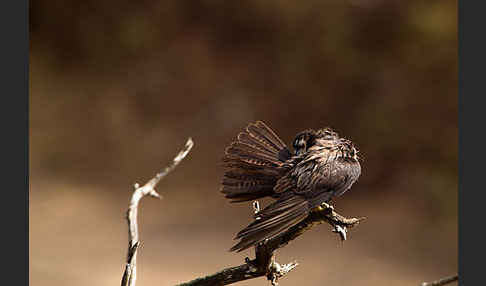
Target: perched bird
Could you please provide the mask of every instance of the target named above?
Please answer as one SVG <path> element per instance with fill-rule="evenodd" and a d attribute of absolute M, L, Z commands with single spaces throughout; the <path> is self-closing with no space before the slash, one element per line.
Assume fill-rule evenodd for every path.
<path fill-rule="evenodd" d="M 361 168 L 358 158 L 358 150 L 352 142 L 341 137 L 330 128 L 321 129 L 316 131 L 309 129 L 297 134 L 293 142 L 293 151 L 289 149 L 281 139 L 267 126 L 263 122 L 259 121 L 248 125 L 244 131 L 239 134 L 236 141 L 226 148 L 223 161 L 226 168 L 222 182 L 221 192 L 232 202 L 243 202 L 266 197 L 274 198 L 276 200 L 256 214 L 254 222 L 239 232 L 235 238 L 240 240 L 230 251 L 241 251 L 282 233 L 306 218 L 311 211 L 336 196 L 340 196 L 351 187 L 361 174 Z"/>

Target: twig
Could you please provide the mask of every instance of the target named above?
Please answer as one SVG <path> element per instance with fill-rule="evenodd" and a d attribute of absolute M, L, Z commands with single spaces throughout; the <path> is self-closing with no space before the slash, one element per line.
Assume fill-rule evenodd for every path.
<path fill-rule="evenodd" d="M 339 233 L 341 240 L 346 240 L 347 229 L 360 223 L 364 218 L 354 218 L 348 219 L 335 212 L 333 207 L 324 203 L 318 208 L 310 213 L 307 218 L 301 222 L 280 235 L 266 241 L 255 246 L 255 259 L 251 260 L 247 257 L 244 264 L 234 267 L 227 268 L 217 273 L 181 284 L 178 286 L 201 286 L 226 285 L 249 279 L 265 276 L 271 281 L 272 285 L 277 285 L 279 279 L 295 268 L 299 264 L 292 262 L 287 264 L 281 265 L 275 261 L 275 251 L 284 246 L 317 224 L 326 222 L 335 228 L 333 231 Z M 162 197 L 154 190 L 160 180 L 173 170 L 186 156 L 193 146 L 193 141 L 189 138 L 184 148 L 174 159 L 172 163 L 144 185 L 140 188 L 139 184 L 134 184 L 135 190 L 132 195 L 127 214 L 129 242 L 126 267 L 122 279 L 121 286 L 135 286 L 136 280 L 136 258 L 138 249 L 140 245 L 139 239 L 137 219 L 138 205 L 141 198 L 147 195 L 158 198 Z M 258 202 L 254 202 L 253 207 L 255 214 L 259 211 L 260 207 Z"/>
<path fill-rule="evenodd" d="M 255 259 L 251 260 L 247 257 L 244 264 L 234 267 L 227 268 L 214 274 L 177 285 L 178 286 L 193 286 L 228 285 L 237 282 L 249 279 L 265 276 L 271 281 L 272 285 L 277 285 L 278 279 L 282 277 L 293 269 L 298 265 L 295 261 L 288 264 L 280 265 L 275 260 L 275 251 L 284 246 L 311 228 L 315 225 L 325 222 L 334 227 L 335 232 L 338 232 L 342 240 L 346 239 L 347 228 L 350 228 L 359 224 L 365 218 L 353 218 L 349 219 L 335 212 L 333 207 L 324 203 L 323 205 L 310 213 L 308 217 L 301 222 L 280 235 L 255 246 Z M 259 211 L 259 203 L 254 201 L 253 205 L 254 213 Z"/>
<path fill-rule="evenodd" d="M 457 274 L 455 275 L 443 278 L 439 280 L 431 282 L 424 282 L 419 286 L 440 286 L 457 281 L 458 281 L 458 276 Z"/>
<path fill-rule="evenodd" d="M 135 190 L 132 195 L 130 203 L 127 212 L 127 218 L 129 231 L 128 232 L 129 243 L 126 266 L 122 279 L 121 286 L 135 286 L 136 280 L 136 261 L 137 251 L 140 245 L 139 238 L 137 218 L 138 212 L 138 205 L 141 198 L 148 195 L 160 199 L 161 197 L 155 190 L 156 185 L 182 161 L 187 155 L 193 146 L 194 144 L 191 138 L 188 138 L 184 148 L 173 160 L 172 164 L 171 164 L 160 172 L 153 178 L 144 185 L 141 188 L 137 182 L 134 186 Z"/>

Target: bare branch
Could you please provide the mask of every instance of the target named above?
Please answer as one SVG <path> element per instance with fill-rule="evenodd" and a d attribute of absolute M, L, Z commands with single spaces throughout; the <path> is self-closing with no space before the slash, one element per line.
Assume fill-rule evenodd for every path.
<path fill-rule="evenodd" d="M 333 232 L 338 233 L 342 241 L 347 240 L 347 229 L 359 224 L 364 218 L 347 218 L 335 212 L 331 205 L 324 203 L 309 213 L 305 219 L 285 232 L 275 237 L 255 245 L 255 259 L 251 260 L 247 257 L 244 264 L 228 268 L 214 274 L 177 285 L 178 286 L 200 286 L 227 285 L 250 279 L 266 276 L 273 286 L 278 285 L 278 280 L 291 271 L 299 264 L 295 261 L 290 263 L 281 265 L 275 261 L 275 254 L 276 250 L 286 245 L 316 225 L 325 222 L 333 226 Z M 162 198 L 155 190 L 156 185 L 168 174 L 187 156 L 195 143 L 189 137 L 183 150 L 174 158 L 172 163 L 141 187 L 137 184 L 134 185 L 135 190 L 132 195 L 127 214 L 129 242 L 126 266 L 120 286 L 135 286 L 136 280 L 136 258 L 138 249 L 140 245 L 137 220 L 138 206 L 140 199 L 147 195 L 158 198 Z M 419 286 L 442 286 L 459 280 L 457 275 L 430 282 L 424 282 Z M 255 201 L 252 205 L 255 216 L 260 210 L 259 202 Z"/>
<path fill-rule="evenodd" d="M 334 227 L 333 231 L 339 233 L 341 240 L 346 240 L 347 229 L 356 225 L 365 218 L 353 218 L 349 219 L 342 216 L 335 212 L 333 207 L 325 203 L 310 213 L 307 218 L 301 222 L 280 235 L 259 244 L 255 246 L 255 259 L 251 260 L 247 257 L 244 264 L 234 267 L 227 268 L 217 273 L 181 284 L 178 286 L 195 286 L 226 285 L 249 279 L 266 276 L 272 285 L 278 285 L 278 280 L 296 267 L 299 264 L 295 261 L 290 263 L 281 265 L 275 261 L 275 251 L 284 246 L 317 224 L 325 222 Z M 136 280 L 136 258 L 138 249 L 140 245 L 137 220 L 139 200 L 147 195 L 158 198 L 162 198 L 155 190 L 156 185 L 184 159 L 193 146 L 193 141 L 189 138 L 183 150 L 176 156 L 171 164 L 160 172 L 153 178 L 141 187 L 137 184 L 134 185 L 135 190 L 132 195 L 127 214 L 129 242 L 126 267 L 122 279 L 121 286 L 135 286 Z M 256 200 L 253 204 L 253 210 L 256 215 L 260 210 L 259 204 Z"/>
<path fill-rule="evenodd" d="M 255 259 L 251 260 L 246 258 L 245 263 L 239 266 L 227 268 L 214 274 L 177 285 L 178 286 L 198 286 L 221 285 L 227 285 L 249 279 L 265 276 L 271 281 L 272 285 L 277 285 L 279 279 L 292 270 L 298 265 L 295 261 L 288 264 L 280 265 L 275 260 L 275 251 L 284 246 L 311 228 L 315 225 L 325 222 L 333 226 L 335 231 L 339 233 L 342 240 L 346 240 L 346 229 L 354 226 L 360 223 L 364 218 L 353 218 L 349 219 L 335 212 L 333 207 L 327 204 L 322 204 L 320 207 L 310 213 L 308 217 L 282 234 L 266 241 L 255 246 Z M 259 206 L 258 202 L 254 202 L 252 206 L 255 213 L 259 211 Z"/>
<path fill-rule="evenodd" d="M 135 273 L 132 266 L 134 266 L 135 265 L 134 258 L 137 251 L 138 250 L 139 242 L 136 242 L 133 247 L 129 248 L 127 258 L 127 264 L 122 278 L 122 282 L 121 285 L 131 285 L 135 283 L 133 279 L 133 273 Z"/>
<path fill-rule="evenodd" d="M 458 276 L 457 274 L 455 275 L 443 278 L 439 280 L 431 282 L 424 282 L 419 286 L 440 286 L 448 284 L 453 282 L 458 281 Z"/>
<path fill-rule="evenodd" d="M 160 172 L 153 178 L 144 185 L 141 188 L 137 182 L 134 186 L 135 190 L 131 198 L 127 213 L 129 243 L 128 248 L 127 261 L 121 284 L 123 286 L 135 286 L 136 280 L 136 261 L 137 251 L 140 245 L 139 241 L 138 224 L 137 220 L 138 210 L 138 205 L 141 198 L 148 195 L 160 199 L 161 197 L 155 190 L 156 185 L 184 159 L 192 148 L 194 144 L 191 138 L 188 139 L 184 148 L 173 160 L 171 164 Z"/>

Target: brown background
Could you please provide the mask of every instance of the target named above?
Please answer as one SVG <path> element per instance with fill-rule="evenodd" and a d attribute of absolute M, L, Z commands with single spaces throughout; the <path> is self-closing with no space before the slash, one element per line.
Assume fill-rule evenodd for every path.
<path fill-rule="evenodd" d="M 366 216 L 368 220 L 349 232 L 350 239 L 342 244 L 327 225 L 320 225 L 279 252 L 278 261 L 285 263 L 295 259 L 302 265 L 281 281 L 281 285 L 414 285 L 457 272 L 457 1 L 310 0 L 306 1 L 211 1 L 40 0 L 31 2 L 30 201 L 30 280 L 32 285 L 118 285 L 123 271 L 127 242 L 127 228 L 124 216 L 134 182 L 143 183 L 169 162 L 191 135 L 196 145 L 188 158 L 158 186 L 164 200 L 144 199 L 140 209 L 141 248 L 138 263 L 138 285 L 171 285 L 241 263 L 251 252 L 236 254 L 228 252 L 234 234 L 250 221 L 251 209 L 248 204 L 230 205 L 218 191 L 223 170 L 220 161 L 225 147 L 250 121 L 265 120 L 287 143 L 302 129 L 331 126 L 360 146 L 363 171 L 358 183 L 334 204 L 339 212 L 349 216 Z M 262 277 L 239 285 L 269 285 Z"/>

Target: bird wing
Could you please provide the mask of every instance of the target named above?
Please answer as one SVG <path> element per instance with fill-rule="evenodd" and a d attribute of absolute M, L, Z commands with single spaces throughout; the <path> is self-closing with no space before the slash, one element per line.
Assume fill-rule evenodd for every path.
<path fill-rule="evenodd" d="M 278 181 L 274 188 L 275 193 L 283 193 L 289 191 L 304 197 L 309 201 L 309 208 L 312 209 L 322 203 L 327 201 L 333 196 L 339 196 L 348 190 L 357 179 L 361 172 L 361 168 L 359 162 L 353 162 L 349 160 L 341 158 L 335 159 L 330 159 L 324 162 L 317 162 L 318 158 L 317 157 L 310 159 L 305 159 L 295 164 L 295 167 Z"/>
<path fill-rule="evenodd" d="M 338 197 L 345 193 L 346 191 L 350 189 L 352 185 L 356 182 L 361 173 L 361 167 L 359 162 L 347 162 L 347 164 L 341 164 L 340 171 L 342 173 L 348 174 L 346 175 L 346 179 L 338 184 L 334 191 L 334 196 Z"/>

